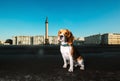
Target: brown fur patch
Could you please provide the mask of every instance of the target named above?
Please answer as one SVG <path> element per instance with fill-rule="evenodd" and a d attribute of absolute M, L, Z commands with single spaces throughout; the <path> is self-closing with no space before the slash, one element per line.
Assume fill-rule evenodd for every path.
<path fill-rule="evenodd" d="M 72 47 L 71 52 L 72 57 L 74 53 L 74 48 L 75 47 L 71 46 Z"/>
<path fill-rule="evenodd" d="M 77 59 L 77 61 L 82 60 L 83 59 L 80 55 Z"/>

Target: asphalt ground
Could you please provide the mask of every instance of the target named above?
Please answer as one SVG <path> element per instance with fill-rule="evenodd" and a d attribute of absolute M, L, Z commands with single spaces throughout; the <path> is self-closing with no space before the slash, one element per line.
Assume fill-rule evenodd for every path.
<path fill-rule="evenodd" d="M 110 51 L 98 52 L 96 53 L 92 52 L 88 53 L 88 52 L 81 53 L 81 54 L 84 58 L 85 62 L 85 70 L 83 71 L 80 70 L 79 67 L 74 68 L 74 72 L 72 73 L 68 72 L 69 65 L 67 69 L 64 69 L 62 68 L 63 62 L 62 58 L 58 49 L 57 50 L 55 49 L 51 51 L 50 52 L 51 48 L 45 49 L 39 49 L 39 51 L 35 52 L 37 51 L 35 49 L 31 48 L 34 50 L 35 50 L 34 53 L 32 50 L 32 53 L 27 51 L 28 52 L 23 52 L 29 49 L 27 48 L 23 50 L 20 50 L 20 48 L 16 48 L 16 50 L 12 49 L 10 49 L 2 48 L 0 51 L 2 51 L 0 54 L 0 81 L 120 81 L 120 52 L 118 51 Z"/>

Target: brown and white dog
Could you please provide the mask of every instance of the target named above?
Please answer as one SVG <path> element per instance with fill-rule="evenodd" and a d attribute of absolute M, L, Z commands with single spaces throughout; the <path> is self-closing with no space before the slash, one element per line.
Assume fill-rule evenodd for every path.
<path fill-rule="evenodd" d="M 79 65 L 81 70 L 84 70 L 84 61 L 82 57 L 80 55 L 76 54 L 76 53 L 73 46 L 74 37 L 71 32 L 67 29 L 61 29 L 60 31 L 59 29 L 58 36 L 58 42 L 59 40 L 61 45 L 60 46 L 60 52 L 61 52 L 64 63 L 63 68 L 67 68 L 67 65 L 70 64 L 70 66 L 68 70 L 69 72 L 73 72 L 74 67 L 75 65 L 75 67 Z"/>

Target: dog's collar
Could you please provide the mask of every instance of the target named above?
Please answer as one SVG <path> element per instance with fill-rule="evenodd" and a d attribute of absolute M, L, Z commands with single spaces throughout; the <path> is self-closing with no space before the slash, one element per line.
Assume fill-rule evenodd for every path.
<path fill-rule="evenodd" d="M 60 45 L 66 47 L 67 46 L 71 46 L 68 44 L 62 44 Z"/>

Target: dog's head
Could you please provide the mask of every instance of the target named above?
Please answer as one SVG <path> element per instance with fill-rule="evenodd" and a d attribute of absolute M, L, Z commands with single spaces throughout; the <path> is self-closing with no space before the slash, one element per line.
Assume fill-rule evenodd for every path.
<path fill-rule="evenodd" d="M 71 32 L 67 29 L 61 29 L 60 31 L 59 29 L 58 36 L 58 40 L 61 42 L 66 42 L 71 45 L 73 43 L 74 37 Z"/>

